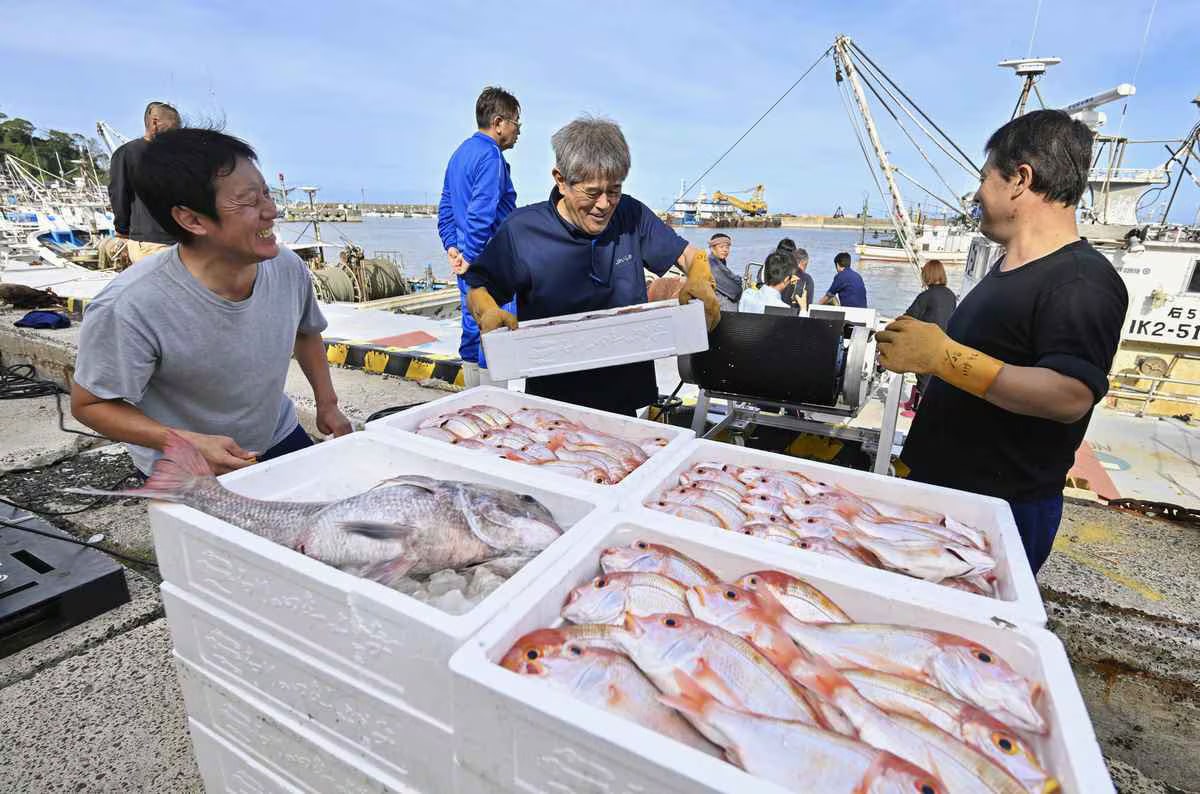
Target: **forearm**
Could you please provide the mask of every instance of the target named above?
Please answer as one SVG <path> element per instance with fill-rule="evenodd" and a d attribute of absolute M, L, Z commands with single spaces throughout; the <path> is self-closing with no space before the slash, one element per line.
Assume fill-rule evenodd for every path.
<path fill-rule="evenodd" d="M 75 419 L 101 434 L 115 441 L 161 450 L 166 442 L 167 426 L 147 416 L 134 406 L 121 400 L 97 400 L 90 395 L 81 393 L 80 387 L 76 386 L 72 390 L 71 411 Z"/>
<path fill-rule="evenodd" d="M 1009 412 L 1065 423 L 1073 423 L 1083 417 L 1093 405 L 1093 396 L 1091 390 L 1079 380 L 1043 367 L 1027 367 L 1005 364 L 984 396 L 985 400 Z"/>
<path fill-rule="evenodd" d="M 337 396 L 333 386 L 326 352 L 320 333 L 297 333 L 294 349 L 294 356 L 311 387 L 317 405 L 337 404 Z"/>

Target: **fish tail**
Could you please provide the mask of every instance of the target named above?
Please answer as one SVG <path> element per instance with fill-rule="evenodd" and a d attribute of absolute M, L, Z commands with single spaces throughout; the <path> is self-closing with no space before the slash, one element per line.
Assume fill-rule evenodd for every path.
<path fill-rule="evenodd" d="M 87 495 L 106 496 L 124 496 L 182 502 L 198 490 L 208 486 L 219 486 L 208 464 L 195 445 L 174 430 L 168 430 L 166 444 L 161 458 L 155 462 L 150 476 L 141 488 L 108 491 L 91 488 L 67 488 L 67 492 Z"/>

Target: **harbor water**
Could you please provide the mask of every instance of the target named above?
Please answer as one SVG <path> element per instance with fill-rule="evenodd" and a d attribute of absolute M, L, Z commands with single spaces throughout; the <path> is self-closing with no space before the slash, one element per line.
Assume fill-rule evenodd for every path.
<path fill-rule="evenodd" d="M 434 276 L 449 277 L 449 270 L 437 231 L 436 218 L 364 218 L 361 223 L 345 224 L 326 223 L 321 225 L 322 239 L 328 242 L 352 242 L 362 247 L 369 256 L 382 251 L 399 251 L 409 276 L 420 276 L 427 264 L 432 265 Z M 860 231 L 792 228 L 723 229 L 733 240 L 729 264 L 739 277 L 749 262 L 761 263 L 783 237 L 789 237 L 808 251 L 810 258 L 808 272 L 813 277 L 818 293 L 823 295 L 836 273 L 832 258 L 840 251 L 852 253 L 860 237 Z M 856 256 L 854 267 L 860 270 L 866 284 L 870 306 L 877 308 L 882 316 L 895 316 L 903 312 L 921 290 L 919 275 L 909 263 L 858 262 Z M 311 226 L 303 223 L 279 223 L 280 237 L 285 242 L 312 241 Z M 715 229 L 692 227 L 676 227 L 677 233 L 703 249 Z M 961 285 L 962 267 L 949 267 L 947 271 L 951 289 L 957 293 Z"/>

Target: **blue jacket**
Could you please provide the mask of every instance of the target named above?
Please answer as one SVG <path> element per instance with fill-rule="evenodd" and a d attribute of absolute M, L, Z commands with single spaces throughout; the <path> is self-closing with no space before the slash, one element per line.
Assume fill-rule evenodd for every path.
<path fill-rule="evenodd" d="M 510 168 L 496 142 L 482 132 L 476 132 L 459 146 L 451 157 L 446 169 L 438 216 L 438 230 L 444 249 L 456 246 L 469 263 L 476 263 L 485 246 L 508 215 L 516 207 L 516 194 L 510 175 Z M 479 329 L 466 306 L 467 285 L 460 276 L 458 280 L 462 307 L 462 335 L 459 352 L 463 360 L 486 366 L 480 345 Z M 503 307 L 515 315 L 515 305 L 511 301 Z"/>

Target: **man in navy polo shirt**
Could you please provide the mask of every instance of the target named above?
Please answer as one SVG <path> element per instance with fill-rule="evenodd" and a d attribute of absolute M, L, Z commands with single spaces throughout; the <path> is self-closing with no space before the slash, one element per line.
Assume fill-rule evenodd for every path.
<path fill-rule="evenodd" d="M 551 137 L 557 163 L 552 172 L 555 183 L 548 200 L 514 210 L 464 276 L 469 286 L 468 305 L 484 334 L 501 326 L 515 328 L 518 320 L 496 304 L 515 295 L 521 321 L 638 304 L 648 301 L 643 269 L 662 275 L 676 263 L 688 274 L 678 298 L 682 304 L 694 298 L 703 301 L 710 331 L 721 317 L 707 255 L 676 234 L 645 205 L 621 191 L 630 166 L 629 148 L 619 127 L 609 120 L 583 117 L 568 124 Z M 630 416 L 656 399 L 658 393 L 652 361 L 532 378 L 526 381 L 526 392 Z"/>
<path fill-rule="evenodd" d="M 845 307 L 866 308 L 868 304 L 865 285 L 861 276 L 851 268 L 851 258 L 848 252 L 840 252 L 835 256 L 834 260 L 837 273 L 826 295 L 821 298 L 819 304 L 830 304 L 836 296 L 840 305 Z"/>

